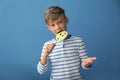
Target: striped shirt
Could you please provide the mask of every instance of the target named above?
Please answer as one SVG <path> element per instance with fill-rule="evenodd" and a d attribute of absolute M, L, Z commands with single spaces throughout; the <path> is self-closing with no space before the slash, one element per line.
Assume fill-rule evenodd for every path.
<path fill-rule="evenodd" d="M 50 54 L 48 58 L 48 62 L 50 62 L 51 66 L 51 73 L 50 80 L 83 80 L 81 75 L 80 70 L 82 60 L 88 57 L 87 54 L 86 48 L 84 43 L 82 39 L 79 37 L 74 36 L 70 36 L 70 37 L 66 39 L 62 42 L 57 42 L 55 41 L 57 40 L 53 39 L 49 41 L 44 44 L 41 56 L 41 59 L 44 52 L 46 45 L 53 42 L 56 42 L 56 45 L 53 50 Z M 46 73 L 44 72 L 47 70 L 47 66 L 49 65 L 45 64 L 47 65 L 42 65 L 40 62 L 40 60 L 37 66 L 37 69 L 40 74 Z M 81 67 L 85 68 L 84 66 Z"/>

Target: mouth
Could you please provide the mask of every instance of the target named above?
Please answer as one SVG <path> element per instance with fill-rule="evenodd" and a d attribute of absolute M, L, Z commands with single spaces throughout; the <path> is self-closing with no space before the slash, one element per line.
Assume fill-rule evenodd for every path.
<path fill-rule="evenodd" d="M 63 31 L 61 30 L 62 31 L 58 31 L 57 34 Z"/>

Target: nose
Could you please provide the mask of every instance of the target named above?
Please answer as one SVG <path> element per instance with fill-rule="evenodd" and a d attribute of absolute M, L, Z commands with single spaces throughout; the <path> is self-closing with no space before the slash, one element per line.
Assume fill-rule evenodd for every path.
<path fill-rule="evenodd" d="M 60 29 L 60 26 L 58 25 L 55 26 L 56 29 Z"/>

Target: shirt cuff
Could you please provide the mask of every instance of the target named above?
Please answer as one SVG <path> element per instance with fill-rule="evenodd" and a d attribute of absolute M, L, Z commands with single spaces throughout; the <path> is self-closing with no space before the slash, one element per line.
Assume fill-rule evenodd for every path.
<path fill-rule="evenodd" d="M 43 68 L 47 67 L 47 64 L 44 65 L 42 64 L 41 63 L 39 60 L 39 65 L 42 69 Z"/>
<path fill-rule="evenodd" d="M 39 62 L 37 66 L 37 69 L 40 74 L 44 74 L 47 70 L 47 64 L 43 65 Z"/>

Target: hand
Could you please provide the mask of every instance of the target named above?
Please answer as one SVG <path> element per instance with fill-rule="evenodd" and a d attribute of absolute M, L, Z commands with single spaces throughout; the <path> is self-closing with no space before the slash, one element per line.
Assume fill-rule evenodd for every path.
<path fill-rule="evenodd" d="M 45 49 L 44 55 L 43 55 L 41 60 L 41 64 L 44 65 L 47 63 L 47 59 L 50 53 L 51 53 L 55 46 L 55 43 L 50 43 L 52 44 L 48 44 Z"/>
<path fill-rule="evenodd" d="M 45 49 L 45 53 L 43 53 L 47 56 L 51 53 L 55 46 L 55 43 L 50 43 L 49 45 L 48 43 Z"/>
<path fill-rule="evenodd" d="M 84 67 L 88 68 L 90 66 L 94 63 L 94 60 L 96 60 L 96 57 L 92 57 L 90 58 L 84 59 L 82 63 Z"/>

